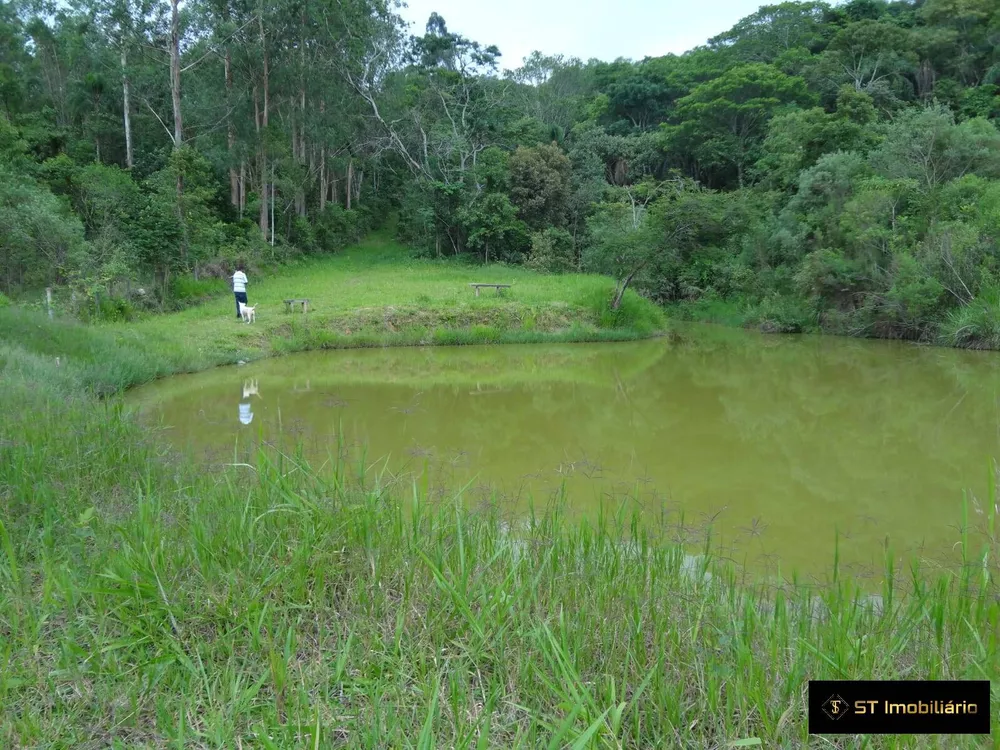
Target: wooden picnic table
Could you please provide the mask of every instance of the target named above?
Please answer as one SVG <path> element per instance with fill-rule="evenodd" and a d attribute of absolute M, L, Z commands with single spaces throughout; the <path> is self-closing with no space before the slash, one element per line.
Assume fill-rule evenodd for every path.
<path fill-rule="evenodd" d="M 308 313 L 309 298 L 298 298 L 296 299 L 287 299 L 283 300 L 286 307 L 286 312 L 292 312 L 294 305 L 299 304 L 301 305 L 303 313 Z"/>
<path fill-rule="evenodd" d="M 489 287 L 496 288 L 498 294 L 500 294 L 502 288 L 509 288 L 513 285 L 509 284 L 481 283 L 469 283 L 475 290 L 475 296 L 478 297 L 479 293 L 481 287 Z"/>

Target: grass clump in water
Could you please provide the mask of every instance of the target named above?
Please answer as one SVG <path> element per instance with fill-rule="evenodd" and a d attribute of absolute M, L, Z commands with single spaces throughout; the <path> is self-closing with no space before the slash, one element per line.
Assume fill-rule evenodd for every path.
<path fill-rule="evenodd" d="M 948 346 L 975 349 L 995 350 L 1000 349 L 1000 287 L 987 288 L 972 302 L 953 311 L 946 317 L 940 328 L 939 343 Z"/>
<path fill-rule="evenodd" d="M 633 331 L 639 335 L 650 335 L 663 329 L 666 319 L 661 309 L 630 289 L 626 291 L 617 309 L 612 309 L 612 302 L 615 293 L 614 284 L 608 283 L 599 287 L 589 289 L 578 298 L 580 307 L 589 311 L 599 328 L 606 330 Z"/>

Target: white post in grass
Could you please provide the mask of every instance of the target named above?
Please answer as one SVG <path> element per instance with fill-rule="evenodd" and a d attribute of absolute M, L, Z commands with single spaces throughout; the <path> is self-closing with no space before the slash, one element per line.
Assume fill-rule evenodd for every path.
<path fill-rule="evenodd" d="M 52 298 L 52 292 L 51 287 L 46 287 L 46 299 L 49 319 L 53 319 Z"/>

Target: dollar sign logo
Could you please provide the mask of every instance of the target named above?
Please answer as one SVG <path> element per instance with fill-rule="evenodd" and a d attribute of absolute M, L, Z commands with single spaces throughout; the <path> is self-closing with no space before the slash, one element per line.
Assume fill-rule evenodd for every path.
<path fill-rule="evenodd" d="M 835 720 L 847 715 L 850 713 L 850 704 L 840 696 L 835 694 L 830 696 L 824 703 L 821 708 L 828 717 Z"/>

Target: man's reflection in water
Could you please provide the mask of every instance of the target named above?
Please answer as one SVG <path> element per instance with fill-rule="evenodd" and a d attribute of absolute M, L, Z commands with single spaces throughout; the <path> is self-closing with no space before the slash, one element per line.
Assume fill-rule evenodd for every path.
<path fill-rule="evenodd" d="M 251 396 L 255 395 L 259 397 L 258 384 L 257 379 L 245 380 L 242 389 L 242 397 L 239 406 L 239 420 L 244 425 L 248 425 L 252 422 L 253 414 L 250 401 L 249 400 Z"/>

